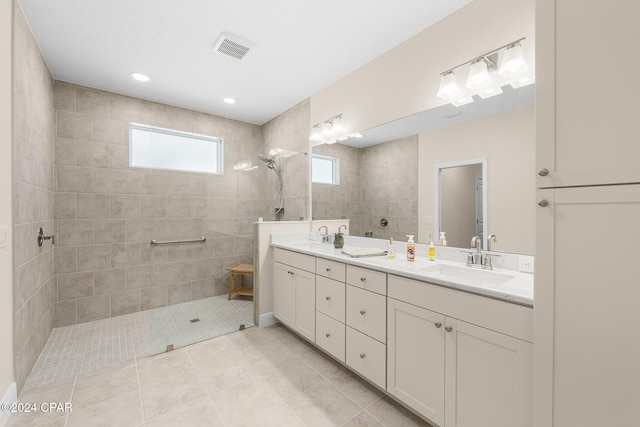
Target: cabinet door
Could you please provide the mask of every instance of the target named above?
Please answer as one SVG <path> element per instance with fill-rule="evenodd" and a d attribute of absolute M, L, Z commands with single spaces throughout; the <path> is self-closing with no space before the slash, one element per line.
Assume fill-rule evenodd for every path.
<path fill-rule="evenodd" d="M 289 266 L 276 262 L 274 265 L 274 316 L 280 321 L 294 328 L 294 291 L 293 268 Z"/>
<path fill-rule="evenodd" d="M 293 269 L 294 287 L 294 329 L 307 339 L 315 343 L 315 274 L 299 269 Z"/>
<path fill-rule="evenodd" d="M 442 427 L 444 419 L 444 317 L 440 314 L 389 298 L 388 299 L 387 387 L 387 391 L 392 395 L 413 409 Z"/>
<path fill-rule="evenodd" d="M 548 200 L 548 206 L 538 208 L 537 216 L 535 322 L 536 426 L 636 426 L 640 417 L 640 307 L 640 288 L 638 276 L 638 243 L 640 239 L 640 185 L 542 190 L 538 192 L 539 200 Z M 541 379 L 538 371 L 545 374 Z"/>
<path fill-rule="evenodd" d="M 458 320 L 446 318 L 445 404 L 445 427 L 531 427 L 533 423 L 532 407 L 533 403 L 533 344 Z"/>
<path fill-rule="evenodd" d="M 640 27 L 637 22 L 640 11 L 640 3 L 632 1 L 616 2 L 614 8 L 610 2 L 586 2 L 582 0 L 536 0 L 536 112 L 537 168 L 550 171 L 546 175 L 537 177 L 539 187 L 549 187 L 640 182 L 640 169 L 638 165 L 640 150 L 637 135 L 637 101 L 640 97 L 640 85 L 629 83 L 637 80 L 637 72 L 640 67 L 640 56 L 631 53 L 627 41 L 640 39 Z M 602 53 L 604 60 L 597 59 L 598 53 Z"/>

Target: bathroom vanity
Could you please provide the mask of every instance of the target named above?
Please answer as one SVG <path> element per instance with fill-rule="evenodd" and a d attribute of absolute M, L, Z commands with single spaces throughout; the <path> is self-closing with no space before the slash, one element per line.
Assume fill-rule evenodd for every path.
<path fill-rule="evenodd" d="M 464 263 L 439 260 L 432 262 L 418 255 L 415 262 L 409 262 L 401 255 L 394 259 L 383 257 L 352 258 L 329 245 L 307 240 L 274 241 L 274 317 L 407 407 L 439 427 L 515 427 L 532 425 L 533 357 L 533 275 L 516 271 L 499 269 L 488 271 L 467 267 Z"/>

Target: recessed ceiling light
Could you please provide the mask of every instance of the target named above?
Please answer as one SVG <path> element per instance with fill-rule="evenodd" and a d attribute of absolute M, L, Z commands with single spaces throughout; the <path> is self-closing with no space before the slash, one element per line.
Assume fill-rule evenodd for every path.
<path fill-rule="evenodd" d="M 151 81 L 150 80 L 149 76 L 146 75 L 141 73 L 136 72 L 132 72 L 131 74 L 130 72 L 130 77 L 138 81 L 145 82 Z"/>
<path fill-rule="evenodd" d="M 224 102 L 229 104 L 233 104 L 236 103 L 236 100 L 233 98 L 226 97 L 228 98 L 224 98 Z"/>

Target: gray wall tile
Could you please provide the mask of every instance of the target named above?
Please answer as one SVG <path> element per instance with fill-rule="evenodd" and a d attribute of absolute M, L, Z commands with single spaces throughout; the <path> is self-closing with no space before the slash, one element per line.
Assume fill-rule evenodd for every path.
<path fill-rule="evenodd" d="M 128 314 L 140 311 L 141 309 L 141 294 L 140 290 L 115 293 L 111 293 L 111 316 L 116 316 Z"/>
<path fill-rule="evenodd" d="M 84 272 L 82 273 L 59 274 L 57 278 L 58 288 L 58 292 L 57 301 L 61 301 L 73 299 L 76 299 L 93 295 L 93 272 Z"/>
<path fill-rule="evenodd" d="M 110 317 L 110 295 L 102 295 L 85 298 L 81 298 L 77 300 L 77 319 L 79 323 L 108 318 Z"/>

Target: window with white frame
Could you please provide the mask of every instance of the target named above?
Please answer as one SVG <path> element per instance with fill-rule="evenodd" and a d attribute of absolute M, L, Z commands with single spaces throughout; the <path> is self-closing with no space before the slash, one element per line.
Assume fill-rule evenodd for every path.
<path fill-rule="evenodd" d="M 339 185 L 339 159 L 326 156 L 323 156 L 314 154 L 312 157 L 312 182 L 315 183 Z"/>
<path fill-rule="evenodd" d="M 133 123 L 129 124 L 130 166 L 134 167 L 181 171 L 217 174 L 223 174 L 223 140 L 219 138 L 167 129 Z"/>

